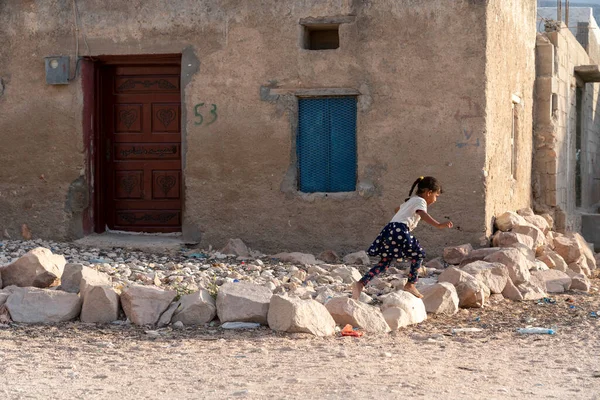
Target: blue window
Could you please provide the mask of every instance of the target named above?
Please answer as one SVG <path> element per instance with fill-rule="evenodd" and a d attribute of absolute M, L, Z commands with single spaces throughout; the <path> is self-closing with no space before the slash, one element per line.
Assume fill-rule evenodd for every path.
<path fill-rule="evenodd" d="M 300 192 L 343 192 L 354 191 L 356 187 L 357 165 L 356 142 L 356 97 L 333 97 L 299 98 L 299 120 L 298 127 L 297 148 L 299 175 L 298 173 L 299 188 Z"/>

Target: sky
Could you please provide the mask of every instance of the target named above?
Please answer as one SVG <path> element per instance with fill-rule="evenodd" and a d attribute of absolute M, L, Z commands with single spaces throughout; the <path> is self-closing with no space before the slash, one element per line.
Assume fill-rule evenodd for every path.
<path fill-rule="evenodd" d="M 570 5 L 573 6 L 577 6 L 581 4 L 589 5 L 588 4 L 596 5 L 600 6 L 600 0 L 570 0 Z M 539 0 L 538 3 L 546 3 L 550 2 L 554 4 L 555 5 L 557 4 L 557 0 Z M 565 3 L 565 1 L 564 0 L 563 1 L 563 7 Z"/>
<path fill-rule="evenodd" d="M 596 21 L 600 21 L 600 0 L 569 0 L 570 7 L 583 7 L 581 6 L 589 7 L 593 7 L 594 11 L 593 11 Z M 557 0 L 538 0 L 538 6 L 555 7 L 557 6 Z M 565 2 L 566 1 L 562 0 L 563 8 L 564 9 Z"/>

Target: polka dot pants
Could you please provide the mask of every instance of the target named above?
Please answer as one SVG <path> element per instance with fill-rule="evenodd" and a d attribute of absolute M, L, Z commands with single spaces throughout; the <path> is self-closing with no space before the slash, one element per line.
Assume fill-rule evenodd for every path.
<path fill-rule="evenodd" d="M 418 279 L 418 271 L 426 255 L 423 249 L 416 238 L 412 235 L 405 224 L 392 222 L 386 225 L 372 244 L 367 253 L 372 256 L 381 256 L 380 261 L 368 272 L 361 278 L 360 282 L 366 286 L 368 282 L 381 273 L 387 271 L 393 260 L 401 261 L 406 260 L 411 260 L 411 265 L 408 280 L 409 283 L 415 283 Z"/>

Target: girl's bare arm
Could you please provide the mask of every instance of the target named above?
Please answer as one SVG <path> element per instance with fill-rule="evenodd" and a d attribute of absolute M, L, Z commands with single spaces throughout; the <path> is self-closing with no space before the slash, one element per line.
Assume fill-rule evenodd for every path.
<path fill-rule="evenodd" d="M 448 228 L 452 228 L 453 226 L 452 222 L 449 221 L 444 223 L 440 223 L 432 217 L 426 212 L 422 210 L 418 210 L 415 212 L 417 212 L 423 221 L 439 229 Z"/>

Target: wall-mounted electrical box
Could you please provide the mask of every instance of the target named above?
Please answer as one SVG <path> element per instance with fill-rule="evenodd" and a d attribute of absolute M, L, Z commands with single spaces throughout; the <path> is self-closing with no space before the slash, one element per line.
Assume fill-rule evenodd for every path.
<path fill-rule="evenodd" d="M 46 79 L 47 84 L 55 85 L 58 84 L 69 84 L 69 77 L 70 73 L 69 68 L 70 63 L 69 60 L 69 56 L 51 56 L 49 57 L 45 57 L 45 61 Z"/>

